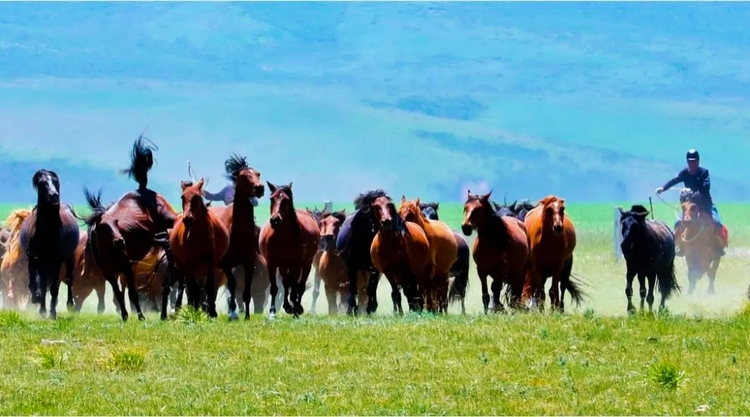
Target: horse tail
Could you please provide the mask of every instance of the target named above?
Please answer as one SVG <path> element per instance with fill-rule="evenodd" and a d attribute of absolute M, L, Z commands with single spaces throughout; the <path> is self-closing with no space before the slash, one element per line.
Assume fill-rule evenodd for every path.
<path fill-rule="evenodd" d="M 158 147 L 141 133 L 134 143 L 131 153 L 131 164 L 129 168 L 121 170 L 120 172 L 127 175 L 138 183 L 141 188 L 146 188 L 148 184 L 148 173 L 152 167 L 154 162 L 153 157 L 153 151 L 158 150 Z M 146 144 L 145 140 L 151 143 L 151 145 Z"/>
<path fill-rule="evenodd" d="M 469 284 L 469 276 L 470 262 L 468 256 L 461 256 L 466 254 L 460 254 L 456 262 L 458 265 L 458 271 L 449 287 L 448 294 L 450 304 L 451 303 L 455 303 L 465 299 L 466 294 Z"/>
<path fill-rule="evenodd" d="M 679 293 L 681 290 L 676 277 L 674 259 L 669 263 L 670 264 L 657 274 L 657 278 L 659 290 L 665 300 L 675 294 Z"/>
<path fill-rule="evenodd" d="M 25 209 L 17 209 L 9 214 L 4 223 L 5 227 L 10 231 L 10 235 L 5 243 L 6 253 L 4 257 L 8 265 L 11 265 L 17 261 L 23 254 L 22 244 L 20 244 L 21 228 L 24 221 L 31 213 L 31 210 Z"/>
<path fill-rule="evenodd" d="M 574 303 L 578 306 L 583 302 L 587 295 L 581 288 L 584 284 L 583 280 L 572 273 L 573 255 L 565 263 L 561 283 L 564 287 L 569 292 Z"/>

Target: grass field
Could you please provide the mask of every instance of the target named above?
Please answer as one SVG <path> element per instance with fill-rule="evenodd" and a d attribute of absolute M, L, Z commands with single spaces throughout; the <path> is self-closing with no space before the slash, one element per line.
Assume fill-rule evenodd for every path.
<path fill-rule="evenodd" d="M 208 321 L 202 316 L 185 312 L 174 322 L 161 323 L 156 315 L 149 315 L 146 322 L 121 323 L 109 304 L 104 316 L 94 315 L 95 299 L 90 299 L 79 317 L 63 312 L 57 322 L 36 319 L 33 313 L 0 312 L 1 357 L 0 414 L 449 414 L 741 414 L 750 414 L 750 399 L 744 394 L 750 375 L 749 341 L 750 309 L 743 304 L 750 277 L 746 272 L 750 234 L 745 219 L 748 205 L 719 205 L 719 211 L 730 232 L 730 247 L 719 270 L 715 296 L 706 296 L 707 280 L 702 278 L 694 295 L 683 293 L 667 302 L 669 314 L 626 316 L 624 265 L 613 258 L 613 204 L 569 205 L 568 212 L 576 223 L 579 240 L 573 271 L 588 283 L 589 300 L 577 309 L 570 302 L 566 315 L 534 313 L 485 317 L 481 312 L 480 292 L 473 265 L 465 317 L 457 315 L 457 306 L 451 306 L 448 317 L 413 316 L 392 318 L 388 283 L 382 283 L 379 290 L 380 307 L 376 318 L 305 316 L 295 321 L 283 314 L 274 322 L 258 316 L 247 322 Z M 440 215 L 455 229 L 461 224 L 461 205 L 441 204 Z M 657 200 L 654 204 L 656 217 L 673 224 L 673 210 Z M 686 288 L 684 259 L 678 259 L 678 282 Z M 266 220 L 268 207 L 261 204 L 257 220 Z M 317 311 L 327 311 L 325 296 L 319 297 Z M 312 293 L 308 290 L 302 303 L 308 310 Z M 3 216 L 17 205 L 0 207 Z"/>

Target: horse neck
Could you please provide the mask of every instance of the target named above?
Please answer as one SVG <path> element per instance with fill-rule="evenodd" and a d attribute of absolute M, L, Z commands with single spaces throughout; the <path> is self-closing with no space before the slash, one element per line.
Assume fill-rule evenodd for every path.
<path fill-rule="evenodd" d="M 37 203 L 37 211 L 36 220 L 37 224 L 45 225 L 43 227 L 53 227 L 58 226 L 62 224 L 60 213 L 61 205 L 51 205 L 45 201 L 40 198 Z"/>
<path fill-rule="evenodd" d="M 485 224 L 481 227 L 477 228 L 477 235 L 486 235 L 503 234 L 507 234 L 508 230 L 506 225 L 501 216 L 496 215 L 495 213 L 490 213 L 487 217 Z"/>
<path fill-rule="evenodd" d="M 236 224 L 241 227 L 250 227 L 254 229 L 255 224 L 254 207 L 250 201 L 248 196 L 245 196 L 237 193 L 233 202 L 232 211 L 232 220 L 233 224 Z"/>

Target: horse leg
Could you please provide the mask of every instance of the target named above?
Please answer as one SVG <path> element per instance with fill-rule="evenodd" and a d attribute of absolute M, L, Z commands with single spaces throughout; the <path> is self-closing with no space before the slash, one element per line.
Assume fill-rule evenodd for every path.
<path fill-rule="evenodd" d="M 558 310 L 559 312 L 560 306 L 560 289 L 559 291 L 560 286 L 562 271 L 557 271 L 552 274 L 552 283 L 549 292 L 550 302 L 552 310 Z"/>
<path fill-rule="evenodd" d="M 390 274 L 386 274 L 386 278 L 389 282 L 392 288 L 391 294 L 393 305 L 393 310 L 394 314 L 399 314 L 397 315 L 403 316 L 402 300 L 401 291 L 399 287 L 396 283 L 394 276 Z"/>
<path fill-rule="evenodd" d="M 74 281 L 73 272 L 75 264 L 75 259 L 72 255 L 65 260 L 66 272 L 67 298 L 66 306 L 69 312 L 73 311 L 75 306 L 74 302 L 74 298 L 73 289 Z M 56 282 L 60 282 L 57 279 Z"/>
<path fill-rule="evenodd" d="M 500 295 L 502 291 L 503 287 L 503 282 L 501 277 L 492 277 L 493 279 L 491 286 L 493 305 L 494 303 L 494 313 L 505 313 L 505 308 L 500 299 Z"/>
<path fill-rule="evenodd" d="M 357 280 L 358 270 L 351 265 L 347 261 L 347 271 L 349 282 L 349 296 L 347 314 L 355 316 L 358 314 L 358 310 L 356 296 L 357 284 Z M 374 295 L 370 295 L 370 301 L 374 300 L 373 299 Z"/>
<path fill-rule="evenodd" d="M 701 274 L 699 265 L 696 265 L 691 257 L 686 257 L 687 262 L 688 276 L 689 285 L 688 290 L 688 295 L 692 295 L 694 291 L 696 286 L 696 282 Z"/>
<path fill-rule="evenodd" d="M 278 268 L 273 262 L 267 260 L 267 266 L 269 275 L 270 287 L 270 297 L 269 318 L 274 319 L 276 315 L 276 299 L 278 292 L 278 284 L 276 279 L 275 279 Z"/>
<path fill-rule="evenodd" d="M 641 313 L 644 309 L 644 304 L 647 293 L 645 278 L 645 274 L 639 273 L 637 274 L 639 283 L 640 307 Z"/>
<path fill-rule="evenodd" d="M 38 273 L 37 262 L 29 258 L 27 262 L 28 268 L 28 272 L 29 280 L 28 287 L 30 292 L 31 298 L 31 303 L 36 304 L 41 302 L 41 294 L 39 291 L 39 277 Z"/>
<path fill-rule="evenodd" d="M 376 312 L 378 307 L 377 294 L 377 288 L 379 283 L 380 277 L 380 272 L 379 272 L 373 268 L 369 268 L 369 278 L 367 282 L 367 286 L 366 293 L 368 298 L 367 303 L 366 311 L 368 315 L 370 315 Z M 400 301 L 398 309 L 401 310 Z M 355 276 L 359 273 L 356 271 Z M 400 298 L 400 292 L 399 295 Z M 351 300 L 351 294 L 350 297 Z"/>
<path fill-rule="evenodd" d="M 128 313 L 125 305 L 125 301 L 123 291 L 121 291 L 116 273 L 111 275 L 106 275 L 105 278 L 107 282 L 109 282 L 114 294 L 115 304 L 119 309 L 123 321 L 127 321 L 128 317 Z"/>
<path fill-rule="evenodd" d="M 215 269 L 213 263 L 210 263 L 207 269 L 207 274 L 206 278 L 205 291 L 207 295 L 208 307 L 208 311 L 209 317 L 214 318 L 218 316 L 216 309 L 217 288 L 216 284 L 215 275 Z"/>
<path fill-rule="evenodd" d="M 51 296 L 50 301 L 50 319 L 56 319 L 57 313 L 56 309 L 58 302 L 59 289 L 60 283 L 59 276 L 61 264 L 62 263 L 54 262 L 46 272 L 45 277 L 53 278 L 49 281 L 50 293 Z"/>
<path fill-rule="evenodd" d="M 98 300 L 97 311 L 98 314 L 102 314 L 105 309 L 105 297 L 106 287 L 104 282 L 100 283 L 102 284 L 97 284 L 94 289 L 97 295 Z M 76 307 L 79 312 L 82 305 L 82 301 L 81 304 L 76 306 Z"/>
<path fill-rule="evenodd" d="M 316 306 L 317 300 L 319 296 L 320 291 L 321 277 L 318 268 L 315 268 L 314 280 L 314 284 L 312 297 L 312 301 L 310 310 L 310 314 L 316 314 Z M 330 305 L 329 306 L 329 315 L 330 313 Z M 328 303 L 330 304 L 330 298 Z M 326 286 L 326 291 L 328 291 L 327 288 Z"/>
<path fill-rule="evenodd" d="M 306 284 L 310 273 L 311 265 L 305 265 L 300 268 L 295 270 L 293 268 L 289 273 L 297 277 L 296 286 L 296 296 L 294 302 L 294 309 L 295 317 L 298 317 L 304 313 L 304 310 L 302 304 L 302 298 L 306 288 Z M 336 300 L 334 295 L 334 300 L 333 305 L 336 306 Z"/>
<path fill-rule="evenodd" d="M 129 298 L 131 303 L 134 304 L 136 312 L 138 316 L 138 321 L 144 321 L 145 317 L 141 309 L 140 302 L 137 290 L 135 284 L 135 278 L 133 274 L 132 269 L 128 264 L 123 269 L 127 284 Z"/>
<path fill-rule="evenodd" d="M 488 315 L 489 305 L 489 301 L 490 297 L 487 282 L 487 278 L 488 274 L 483 271 L 479 272 L 479 277 L 481 285 L 482 293 L 482 300 L 484 308 L 484 313 Z"/>
<path fill-rule="evenodd" d="M 244 271 L 244 275 L 245 279 L 243 291 L 242 295 L 245 313 L 245 320 L 250 320 L 250 304 L 252 297 L 252 288 L 253 278 L 255 274 L 255 270 L 256 264 L 255 255 L 248 258 L 250 259 L 241 263 Z M 234 295 L 234 293 L 230 293 L 230 296 Z M 270 280 L 270 274 L 269 277 Z"/>
<path fill-rule="evenodd" d="M 337 293 L 336 289 L 326 283 L 324 290 L 325 289 L 326 296 L 328 301 L 328 314 L 332 316 L 337 314 L 338 305 L 337 304 Z"/>
<path fill-rule="evenodd" d="M 717 272 L 721 258 L 717 256 L 711 264 L 706 272 L 709 280 L 708 294 L 712 295 L 715 294 L 714 282 L 715 282 Z"/>
<path fill-rule="evenodd" d="M 229 293 L 228 301 L 229 319 L 230 321 L 238 319 L 236 297 L 235 290 L 236 292 L 236 279 L 233 273 L 231 265 L 227 262 L 225 262 L 222 269 L 227 279 L 226 287 Z M 245 269 L 245 274 L 246 278 L 245 287 L 249 288 L 247 280 L 248 271 Z M 243 292 L 244 295 L 244 289 Z"/>
<path fill-rule="evenodd" d="M 627 312 L 632 314 L 636 311 L 635 307 L 632 303 L 633 289 L 633 281 L 635 277 L 635 272 L 628 270 L 626 274 L 626 287 L 625 291 L 627 298 L 628 302 L 627 307 Z"/>
<path fill-rule="evenodd" d="M 648 275 L 648 282 L 649 286 L 648 291 L 646 298 L 648 303 L 649 308 L 649 312 L 653 312 L 654 293 L 654 289 L 656 282 L 656 274 L 652 273 Z"/>

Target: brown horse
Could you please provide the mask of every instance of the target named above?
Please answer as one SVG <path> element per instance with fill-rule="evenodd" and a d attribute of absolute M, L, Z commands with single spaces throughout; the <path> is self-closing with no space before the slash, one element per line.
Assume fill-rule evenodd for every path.
<path fill-rule="evenodd" d="M 565 211 L 565 200 L 555 196 L 550 195 L 539 201 L 539 205 L 528 212 L 524 220 L 530 241 L 530 263 L 524 288 L 524 299 L 530 299 L 533 306 L 541 299 L 540 310 L 544 308 L 544 288 L 547 277 L 552 277 L 552 285 L 549 291 L 550 301 L 552 308 L 564 311 L 564 297 L 566 289 L 570 291 L 572 298 L 576 304 L 580 304 L 584 295 L 575 282 L 571 279 L 573 260 L 573 253 L 576 246 L 576 234 L 574 225 Z"/>
<path fill-rule="evenodd" d="M 425 233 L 421 227 L 415 223 L 404 221 L 398 214 L 391 198 L 387 196 L 382 196 L 375 199 L 371 204 L 369 210 L 372 216 L 377 232 L 372 242 L 370 251 L 373 264 L 377 271 L 384 274 L 393 288 L 392 296 L 394 308 L 394 313 L 403 314 L 401 303 L 401 295 L 397 288 L 402 288 L 407 299 L 411 311 L 422 311 L 425 301 L 431 309 L 435 307 L 432 299 L 426 300 L 421 293 L 424 288 L 430 288 L 434 270 L 434 265 L 432 261 L 429 242 Z"/>
<path fill-rule="evenodd" d="M 5 308 L 11 307 L 18 308 L 23 305 L 30 297 L 30 293 L 24 284 L 28 281 L 28 268 L 26 255 L 23 250 L 20 243 L 20 237 L 21 227 L 25 219 L 31 214 L 31 210 L 25 209 L 17 209 L 10 213 L 4 223 L 5 228 L 9 231 L 9 235 L 4 245 L 5 251 L 0 264 L 0 283 L 2 283 L 3 297 L 4 297 L 3 304 Z"/>
<path fill-rule="evenodd" d="M 345 210 L 332 212 L 323 211 L 318 222 L 320 231 L 322 251 L 319 259 L 318 272 L 325 286 L 325 290 L 328 302 L 328 310 L 330 315 L 336 315 L 339 309 L 338 297 L 342 304 L 348 304 L 349 294 L 349 286 L 347 266 L 344 260 L 336 250 L 336 242 L 341 226 L 346 219 Z M 358 305 L 366 306 L 368 298 L 366 291 L 368 276 L 361 272 L 358 275 Z"/>
<path fill-rule="evenodd" d="M 260 249 L 267 262 L 270 277 L 275 277 L 278 270 L 281 276 L 285 294 L 283 307 L 288 314 L 293 314 L 296 319 L 304 311 L 301 301 L 312 266 L 313 259 L 318 249 L 320 237 L 320 231 L 314 217 L 305 210 L 299 210 L 294 207 L 292 184 L 284 186 L 277 186 L 268 182 L 269 191 L 271 192 L 270 217 L 261 229 L 260 238 Z M 277 281 L 271 278 L 271 296 L 270 317 L 274 319 L 276 312 L 276 298 L 278 291 Z"/>
<path fill-rule="evenodd" d="M 310 314 L 315 314 L 316 310 L 316 306 L 320 291 L 320 285 L 322 281 L 319 270 L 319 266 L 321 257 L 322 256 L 324 243 L 322 234 L 318 250 L 313 259 L 314 282 L 313 286 L 312 301 L 310 310 Z M 322 228 L 321 222 L 322 216 L 327 210 L 320 211 L 316 207 L 311 210 L 306 207 L 306 211 L 311 214 L 318 224 L 319 228 Z M 323 233 L 322 229 L 321 233 Z"/>
<path fill-rule="evenodd" d="M 229 233 L 219 217 L 208 209 L 203 199 L 203 190 L 204 180 L 202 177 L 196 184 L 181 181 L 183 213 L 178 216 L 170 233 L 170 244 L 174 257 L 176 266 L 185 277 L 188 288 L 188 301 L 194 308 L 198 309 L 203 298 L 202 291 L 198 286 L 198 276 L 205 274 L 205 280 L 204 285 L 207 298 L 207 309 L 210 317 L 217 317 L 216 304 L 217 290 L 216 271 L 229 245 Z"/>
<path fill-rule="evenodd" d="M 448 291 L 451 269 L 457 258 L 458 249 L 457 242 L 450 227 L 442 221 L 428 219 L 422 215 L 419 197 L 414 201 L 408 201 L 405 196 L 402 196 L 399 214 L 404 221 L 415 223 L 423 230 L 429 242 L 431 259 L 434 267 L 434 275 L 431 281 L 431 287 L 422 291 L 430 293 L 430 297 L 437 305 L 437 312 L 447 313 L 448 303 Z"/>
<path fill-rule="evenodd" d="M 516 218 L 508 216 L 500 216 L 492 207 L 490 199 L 491 192 L 483 195 L 474 195 L 468 189 L 467 199 L 464 205 L 464 219 L 461 227 L 463 234 L 469 237 L 474 229 L 478 233 L 473 245 L 473 258 L 477 266 L 477 271 L 482 287 L 482 298 L 485 314 L 488 314 L 490 298 L 487 283 L 487 276 L 492 277 L 492 290 L 494 307 L 495 311 L 503 311 L 504 307 L 500 300 L 500 295 L 504 282 L 509 288 L 506 292 L 511 307 L 515 308 L 519 307 L 523 289 L 529 254 L 529 242 L 524 224 Z"/>
<path fill-rule="evenodd" d="M 245 272 L 245 284 L 242 296 L 245 308 L 245 318 L 250 319 L 249 305 L 252 297 L 251 291 L 254 274 L 246 271 L 255 271 L 256 259 L 259 252 L 258 237 L 259 232 L 255 222 L 254 207 L 250 199 L 263 197 L 266 189 L 260 179 L 261 173 L 248 165 L 246 158 L 233 154 L 225 162 L 226 177 L 234 183 L 235 191 L 233 202 L 226 206 L 213 206 L 208 209 L 219 216 L 229 233 L 229 246 L 221 262 L 221 269 L 227 280 L 226 286 L 229 293 L 229 316 L 231 321 L 237 318 L 236 292 L 237 282 L 233 269 L 237 266 L 241 266 Z"/>
<path fill-rule="evenodd" d="M 118 285 L 118 275 L 125 274 L 131 304 L 135 305 L 139 320 L 146 320 L 141 310 L 131 263 L 141 260 L 156 247 L 161 246 L 166 252 L 170 271 L 174 270 L 172 256 L 168 246 L 168 230 L 173 226 L 177 213 L 163 196 L 147 188 L 149 171 L 153 165 L 152 148 L 146 145 L 144 136 L 140 136 L 133 145 L 130 168 L 123 171 L 138 182 L 140 188 L 124 195 L 108 209 L 101 205 L 101 193 L 95 196 L 84 188 L 84 194 L 93 213 L 85 220 L 88 227 L 89 243 L 94 261 L 110 284 L 120 307 L 122 320 L 126 321 L 128 317 L 123 294 Z M 166 300 L 171 289 L 170 283 L 165 279 L 162 297 Z M 166 301 L 163 302 L 162 319 L 166 319 Z"/>
<path fill-rule="evenodd" d="M 715 294 L 714 283 L 721 259 L 721 255 L 716 249 L 716 242 L 715 223 L 710 213 L 701 210 L 699 206 L 690 200 L 685 200 L 681 204 L 683 218 L 682 223 L 684 229 L 680 236 L 680 244 L 683 248 L 688 269 L 688 294 L 692 294 L 695 289 L 696 283 L 705 273 L 709 280 L 708 294 Z"/>

